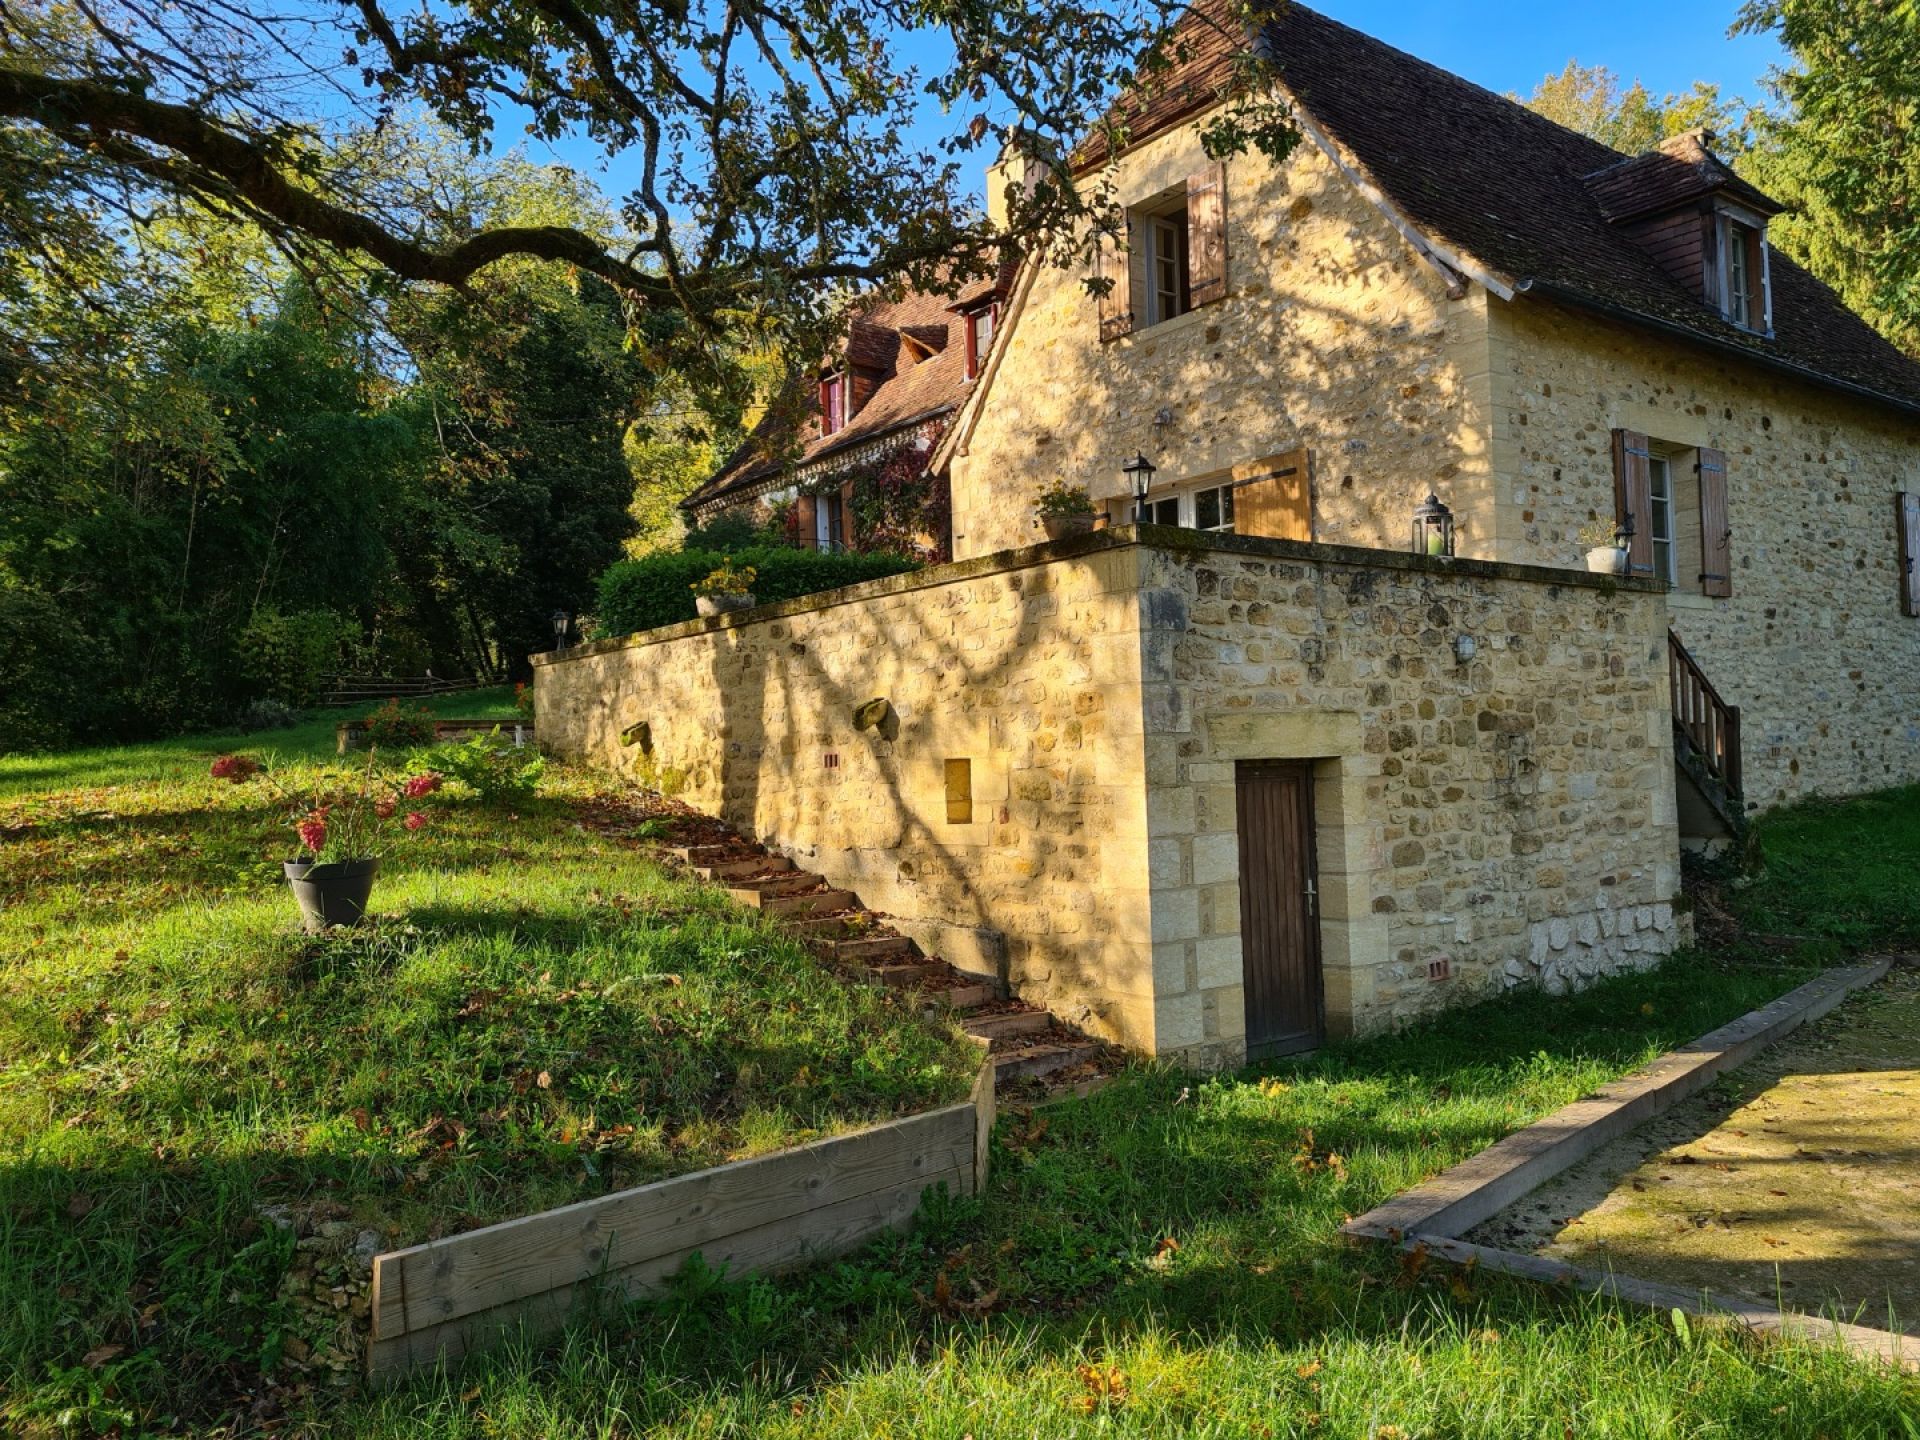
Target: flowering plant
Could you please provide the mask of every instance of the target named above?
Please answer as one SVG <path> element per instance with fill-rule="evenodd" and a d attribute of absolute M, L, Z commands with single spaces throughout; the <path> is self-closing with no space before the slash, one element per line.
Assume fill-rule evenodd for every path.
<path fill-rule="evenodd" d="M 1063 480 L 1057 479 L 1037 492 L 1035 506 L 1037 513 L 1043 516 L 1074 516 L 1095 514 L 1095 507 L 1085 486 L 1072 485 Z"/>
<path fill-rule="evenodd" d="M 753 566 L 735 567 L 729 558 L 702 580 L 690 587 L 697 596 L 743 596 L 751 593 L 757 572 Z"/>
<path fill-rule="evenodd" d="M 262 774 L 285 805 L 287 820 L 303 853 L 298 858 L 313 864 L 366 859 L 378 856 L 396 829 L 414 833 L 429 824 L 426 813 L 408 802 L 422 801 L 440 789 L 444 778 L 437 771 L 423 770 L 400 777 L 379 771 L 371 755 L 365 768 L 354 771 L 321 771 L 312 785 L 297 787 L 285 784 L 269 765 L 246 755 L 223 755 L 214 761 L 209 774 L 238 784 Z"/>

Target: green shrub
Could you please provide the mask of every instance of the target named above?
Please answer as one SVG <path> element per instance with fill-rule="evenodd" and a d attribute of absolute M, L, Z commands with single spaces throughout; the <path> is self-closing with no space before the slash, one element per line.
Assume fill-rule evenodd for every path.
<path fill-rule="evenodd" d="M 262 607 L 235 639 L 235 651 L 244 677 L 253 692 L 294 707 L 314 701 L 325 688 L 328 678 L 339 668 L 343 649 L 359 638 L 359 626 L 349 618 L 323 608 L 287 613 Z"/>
<path fill-rule="evenodd" d="M 410 774 L 436 772 L 471 789 L 485 805 L 502 807 L 532 799 L 545 768 L 545 758 L 531 748 L 517 749 L 502 736 L 498 725 L 488 734 L 474 736 L 462 744 L 441 747 L 430 754 L 416 755 L 409 763 Z"/>
<path fill-rule="evenodd" d="M 706 550 L 668 551 L 620 562 L 605 571 L 598 582 L 598 610 L 602 634 L 619 635 L 661 627 L 696 618 L 693 587 L 730 559 L 736 569 L 752 566 L 756 573 L 753 592 L 758 602 L 769 604 L 916 569 L 915 561 L 899 555 L 834 553 L 774 546 L 755 546 L 726 555 Z"/>
<path fill-rule="evenodd" d="M 366 718 L 368 744 L 376 747 L 391 748 L 430 743 L 434 737 L 434 714 L 428 707 L 422 705 L 410 710 L 403 708 L 397 698 L 390 699 Z"/>

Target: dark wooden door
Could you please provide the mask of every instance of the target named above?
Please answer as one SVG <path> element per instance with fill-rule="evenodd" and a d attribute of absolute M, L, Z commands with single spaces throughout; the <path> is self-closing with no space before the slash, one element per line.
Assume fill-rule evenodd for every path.
<path fill-rule="evenodd" d="M 1241 928 L 1248 1058 L 1257 1059 L 1315 1047 L 1324 1033 L 1316 862 L 1313 839 L 1312 776 L 1308 761 L 1240 761 L 1237 766 L 1237 821 L 1240 857 Z"/>

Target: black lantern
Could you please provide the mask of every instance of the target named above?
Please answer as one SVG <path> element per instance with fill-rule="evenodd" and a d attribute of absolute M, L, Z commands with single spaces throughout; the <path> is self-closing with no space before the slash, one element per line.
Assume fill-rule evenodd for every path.
<path fill-rule="evenodd" d="M 1141 453 L 1137 453 L 1134 459 L 1124 464 L 1122 468 L 1131 488 L 1135 501 L 1135 523 L 1146 523 L 1146 499 L 1157 467 Z"/>
<path fill-rule="evenodd" d="M 550 618 L 555 637 L 556 648 L 565 648 L 570 622 L 570 617 L 567 611 L 556 609 Z"/>
<path fill-rule="evenodd" d="M 1431 491 L 1423 504 L 1417 507 L 1413 515 L 1411 534 L 1411 548 L 1413 554 L 1452 557 L 1455 553 L 1454 521 L 1452 511 Z"/>

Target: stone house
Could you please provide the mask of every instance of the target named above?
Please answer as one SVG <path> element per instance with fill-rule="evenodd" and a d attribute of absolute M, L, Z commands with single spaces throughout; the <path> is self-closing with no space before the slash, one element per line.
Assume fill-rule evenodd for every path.
<path fill-rule="evenodd" d="M 1096 301 L 1078 275 L 1032 265 L 1012 279 L 992 347 L 928 456 L 952 484 L 952 564 L 856 588 L 536 658 L 542 741 L 630 769 L 805 859 L 950 961 L 997 977 L 1085 1029 L 1148 1052 L 1217 1065 L 1393 1025 L 1470 993 L 1530 982 L 1557 990 L 1672 952 L 1688 931 L 1677 905 L 1682 843 L 1723 839 L 1758 808 L 1920 776 L 1920 371 L 1766 241 L 1774 203 L 1733 175 L 1698 134 L 1630 158 L 1293 3 L 1252 37 L 1305 136 L 1287 160 L 1206 157 L 1200 127 L 1225 97 L 1233 39 L 1203 32 L 1186 65 L 1140 96 L 1128 149 L 1106 157 L 1129 218 L 1100 261 L 1117 283 Z M 1039 545 L 1032 495 L 1058 478 L 1086 485 L 1113 523 L 1078 540 Z M 1429 492 L 1451 507 L 1455 555 L 1413 553 L 1410 517 Z M 1625 537 L 1628 574 L 1589 571 L 1594 530 Z M 1138 452 L 1158 465 L 1143 500 L 1121 469 Z"/>
<path fill-rule="evenodd" d="M 905 452 L 926 457 L 972 388 L 990 348 L 1015 266 L 1008 261 L 994 278 L 958 287 L 955 292 L 910 291 L 896 299 L 881 298 L 855 308 L 840 344 L 810 373 L 795 378 L 802 393 L 770 408 L 743 446 L 681 504 L 688 525 L 697 527 L 731 510 L 765 521 L 775 505 L 784 508 L 794 543 L 810 548 L 838 551 L 855 543 L 852 506 L 855 477 Z M 930 536 L 927 548 L 943 556 L 949 553 L 950 535 Z M 944 470 L 931 477 L 944 492 Z"/>

